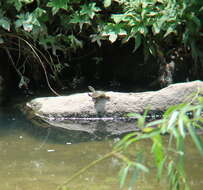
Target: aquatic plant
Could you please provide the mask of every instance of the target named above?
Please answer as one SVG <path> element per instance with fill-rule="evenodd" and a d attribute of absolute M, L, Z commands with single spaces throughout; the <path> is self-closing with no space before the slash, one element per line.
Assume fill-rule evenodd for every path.
<path fill-rule="evenodd" d="M 202 94 L 199 92 L 192 95 L 190 99 L 181 104 L 172 106 L 166 110 L 161 119 L 155 121 L 149 122 L 146 121 L 147 111 L 142 115 L 132 113 L 128 115 L 138 118 L 136 126 L 140 127 L 140 132 L 133 132 L 127 135 L 116 144 L 113 151 L 96 160 L 80 170 L 57 188 L 59 189 L 66 188 L 69 182 L 100 162 L 111 157 L 116 157 L 124 163 L 119 175 L 121 189 L 127 183 L 126 180 L 130 178 L 129 186 L 129 190 L 136 188 L 136 182 L 141 173 L 147 173 L 152 171 L 151 168 L 156 167 L 156 172 L 157 180 L 161 182 L 167 175 L 167 181 L 170 190 L 177 190 L 181 189 L 185 190 L 189 190 L 190 188 L 188 181 L 187 174 L 185 170 L 185 154 L 186 150 L 185 143 L 188 137 L 190 137 L 194 143 L 201 157 L 203 157 L 203 143 L 199 134 L 203 129 L 203 119 L 202 115 L 203 105 L 203 99 Z M 145 156 L 145 150 L 142 149 L 138 150 L 134 148 L 137 143 L 141 143 L 146 140 L 151 140 L 151 152 L 148 152 Z M 147 166 L 144 157 L 152 155 L 152 166 Z M 167 143 L 163 143 L 165 138 L 169 139 Z M 129 156 L 129 149 L 133 150 Z"/>
<path fill-rule="evenodd" d="M 202 132 L 203 128 L 203 119 L 202 115 L 203 105 L 203 98 L 197 94 L 189 103 L 184 103 L 170 107 L 164 114 L 162 119 L 155 121 L 147 123 L 145 119 L 145 115 L 129 114 L 138 117 L 137 125 L 141 128 L 142 132 L 138 133 L 137 131 L 126 136 L 115 146 L 114 150 L 118 150 L 122 152 L 116 152 L 117 157 L 120 157 L 124 164 L 120 174 L 120 183 L 121 187 L 125 184 L 128 174 L 131 173 L 131 180 L 129 185 L 129 189 L 132 189 L 135 184 L 138 177 L 141 172 L 150 172 L 150 169 L 146 167 L 146 165 L 143 160 L 144 152 L 143 150 L 137 151 L 133 153 L 134 157 L 130 159 L 125 153 L 128 148 L 134 144 L 143 140 L 150 139 L 152 143 L 151 150 L 148 154 L 152 154 L 154 159 L 153 162 L 157 169 L 157 178 L 160 182 L 163 176 L 168 176 L 167 181 L 169 184 L 169 190 L 177 190 L 182 189 L 186 190 L 190 189 L 188 182 L 187 175 L 185 171 L 185 153 L 186 149 L 185 145 L 186 137 L 190 136 L 194 143 L 201 156 L 203 157 L 203 142 L 197 132 Z M 167 133 L 168 143 L 164 143 L 165 134 Z M 194 104 L 195 100 L 197 102 L 198 99 L 198 104 Z"/>

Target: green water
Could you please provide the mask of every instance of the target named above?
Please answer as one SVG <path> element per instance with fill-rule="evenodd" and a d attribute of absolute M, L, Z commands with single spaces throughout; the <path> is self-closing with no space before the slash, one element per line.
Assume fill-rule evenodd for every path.
<path fill-rule="evenodd" d="M 58 132 L 48 129 L 44 129 L 42 130 L 28 122 L 20 113 L 8 109 L 0 111 L 0 190 L 55 190 L 57 186 L 63 182 L 81 168 L 85 166 L 92 161 L 102 157 L 105 154 L 111 151 L 113 146 L 118 138 L 101 140 L 99 141 L 90 136 L 83 134 L 68 133 L 64 135 L 63 132 Z M 115 158 L 111 158 L 102 162 L 69 184 L 71 190 L 115 190 L 119 189 L 118 178 L 118 172 L 121 165 L 120 161 Z M 203 190 L 203 161 L 199 154 L 196 151 L 190 140 L 188 140 L 187 145 L 188 149 L 187 154 L 187 171 L 189 174 L 190 183 L 192 186 L 192 190 Z M 151 173 L 150 175 L 141 177 L 137 184 L 136 189 L 141 190 L 162 190 L 166 189 L 166 185 L 164 182 L 160 184 L 156 183 L 155 174 Z M 146 141 L 145 144 L 138 145 L 149 151 L 149 142 Z M 149 158 L 147 162 L 151 162 Z"/>

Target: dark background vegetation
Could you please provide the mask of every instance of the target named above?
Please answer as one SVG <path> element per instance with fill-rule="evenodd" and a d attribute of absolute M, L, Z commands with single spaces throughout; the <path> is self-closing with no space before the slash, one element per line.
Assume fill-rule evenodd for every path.
<path fill-rule="evenodd" d="M 42 0 L 6 0 L 0 2 L 0 75 L 3 77 L 5 86 L 9 89 L 30 89 L 34 90 L 42 88 L 52 88 L 58 91 L 66 91 L 86 89 L 87 85 L 91 85 L 109 90 L 136 91 L 158 89 L 175 82 L 182 82 L 199 79 L 203 79 L 202 68 L 203 59 L 202 46 L 203 4 L 201 1 L 187 0 L 168 1 L 164 0 L 147 0 L 141 1 L 123 0 L 86 1 L 78 0 L 52 0 L 48 1 Z"/>

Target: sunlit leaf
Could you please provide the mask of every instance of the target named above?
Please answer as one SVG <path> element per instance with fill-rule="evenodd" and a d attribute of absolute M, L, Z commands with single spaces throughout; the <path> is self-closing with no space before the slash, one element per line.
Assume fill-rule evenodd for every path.
<path fill-rule="evenodd" d="M 148 30 L 146 26 L 140 26 L 138 29 L 138 30 L 141 34 L 146 35 L 148 32 Z"/>
<path fill-rule="evenodd" d="M 101 35 L 104 36 L 108 36 L 109 41 L 112 43 L 116 41 L 118 37 L 119 36 L 123 36 L 127 35 L 127 32 L 123 29 L 123 25 L 121 24 L 107 24 L 109 25 L 105 26 Z"/>
<path fill-rule="evenodd" d="M 176 29 L 176 25 L 170 25 L 172 26 L 168 27 L 167 31 L 165 32 L 164 37 L 166 37 L 170 34 L 172 33 L 176 34 L 177 33 Z"/>
<path fill-rule="evenodd" d="M 113 19 L 115 23 L 120 23 L 125 17 L 125 15 L 123 14 L 112 14 L 111 18 Z"/>
<path fill-rule="evenodd" d="M 24 88 L 28 87 L 28 83 L 30 82 L 30 79 L 24 76 L 21 76 L 21 79 L 18 85 L 19 88 L 25 87 Z"/>
<path fill-rule="evenodd" d="M 154 23 L 152 27 L 152 30 L 155 36 L 157 34 L 160 32 L 161 28 L 158 24 L 159 23 Z"/>
<path fill-rule="evenodd" d="M 147 15 L 147 16 L 152 17 L 156 16 L 158 13 L 159 12 L 149 12 Z"/>
<path fill-rule="evenodd" d="M 26 4 L 28 4 L 34 2 L 34 0 L 19 0 L 22 2 Z"/>
<path fill-rule="evenodd" d="M 162 119 L 158 120 L 152 121 L 146 124 L 145 126 L 148 127 L 155 127 L 156 126 L 157 127 L 165 121 Z"/>
<path fill-rule="evenodd" d="M 179 112 L 178 111 L 174 111 L 171 116 L 168 122 L 168 128 L 167 126 L 168 130 L 169 130 L 175 126 L 177 120 L 177 116 L 178 118 Z"/>
<path fill-rule="evenodd" d="M 109 41 L 112 43 L 114 43 L 116 40 L 118 36 L 117 34 L 113 33 L 109 35 Z"/>
<path fill-rule="evenodd" d="M 155 127 L 146 127 L 141 130 L 145 133 L 149 133 L 157 129 L 153 128 Z"/>
<path fill-rule="evenodd" d="M 0 26 L 5 29 L 5 30 L 10 31 L 10 21 L 6 18 L 0 18 Z"/>
<path fill-rule="evenodd" d="M 145 125 L 146 116 L 142 115 L 144 116 L 138 117 L 137 124 L 137 125 L 139 128 L 143 128 Z"/>
<path fill-rule="evenodd" d="M 133 113 L 129 113 L 128 112 L 127 117 L 132 117 L 139 118 L 143 116 L 141 114 Z"/>
<path fill-rule="evenodd" d="M 177 105 L 173 105 L 175 106 L 171 106 L 165 111 L 164 116 L 164 118 L 169 118 L 172 112 L 173 113 L 176 109 L 177 111 Z"/>
<path fill-rule="evenodd" d="M 153 44 L 150 44 L 149 48 L 149 52 L 154 56 L 156 56 L 156 49 Z"/>
<path fill-rule="evenodd" d="M 180 134 L 184 139 L 186 135 L 185 127 L 185 123 L 183 122 L 187 120 L 187 117 L 182 114 L 179 116 L 178 123 L 178 128 L 180 132 Z"/>
<path fill-rule="evenodd" d="M 33 27 L 33 24 L 25 23 L 23 25 L 24 30 L 29 32 L 32 31 Z"/>
<path fill-rule="evenodd" d="M 104 0 L 104 7 L 109 7 L 111 5 L 112 1 L 113 0 Z"/>
<path fill-rule="evenodd" d="M 28 12 L 24 14 L 23 13 L 19 15 L 17 15 L 18 19 L 16 20 L 15 24 L 17 28 L 23 26 L 23 28 L 24 30 L 29 32 L 32 31 L 33 27 L 36 26 L 40 26 L 40 24 L 37 18 L 34 13 L 30 13 Z"/>

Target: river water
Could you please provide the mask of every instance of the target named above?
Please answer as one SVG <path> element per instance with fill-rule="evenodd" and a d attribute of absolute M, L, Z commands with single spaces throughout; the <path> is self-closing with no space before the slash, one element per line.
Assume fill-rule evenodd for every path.
<path fill-rule="evenodd" d="M 0 110 L 0 190 L 55 190 L 57 186 L 64 182 L 69 177 L 80 169 L 96 159 L 100 158 L 105 154 L 111 151 L 113 146 L 118 139 L 118 137 L 99 140 L 84 134 L 75 134 L 69 133 L 64 135 L 64 132 L 57 132 L 50 129 L 42 129 L 32 124 L 19 112 L 13 108 L 8 108 Z M 120 161 L 115 158 L 110 158 L 97 165 L 73 181 L 69 185 L 69 190 L 119 190 L 118 173 L 121 166 Z M 203 190 L 203 160 L 196 151 L 189 138 L 187 142 L 187 148 L 186 164 L 192 190 Z M 145 177 L 143 175 L 138 181 L 135 189 L 140 190 L 167 190 L 165 182 L 158 183 L 155 178 L 155 174 L 152 173 Z M 151 142 L 146 141 L 140 146 L 147 151 L 150 151 L 149 147 Z M 122 188 L 127 190 L 127 187 Z M 148 160 L 150 163 L 150 158 Z"/>

